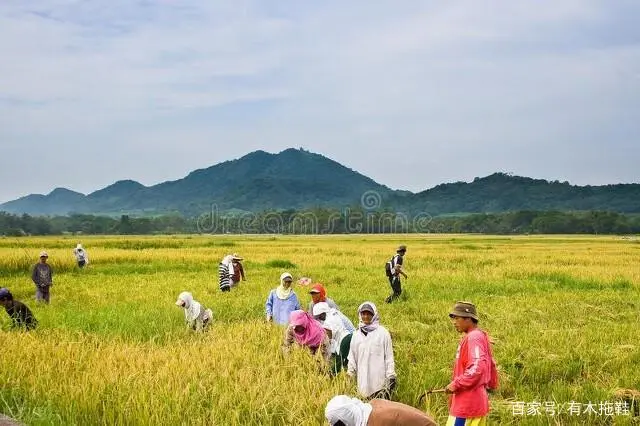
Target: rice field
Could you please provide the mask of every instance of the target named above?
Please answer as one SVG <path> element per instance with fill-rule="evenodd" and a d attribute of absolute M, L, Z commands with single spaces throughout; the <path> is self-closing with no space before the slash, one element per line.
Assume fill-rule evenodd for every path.
<path fill-rule="evenodd" d="M 277 286 L 280 274 L 287 270 L 297 278 L 305 276 L 325 285 L 329 295 L 355 323 L 357 306 L 366 299 L 375 302 L 393 339 L 398 385 L 395 400 L 422 408 L 443 425 L 447 419 L 447 397 L 433 394 L 420 406 L 416 400 L 424 390 L 448 384 L 459 337 L 446 315 L 457 299 L 476 302 L 483 327 L 495 340 L 493 351 L 499 366 L 501 387 L 491 395 L 490 424 L 559 424 L 617 425 L 640 424 L 635 391 L 640 390 L 640 345 L 638 327 L 640 272 L 640 242 L 615 237 L 412 235 L 356 236 L 224 236 L 134 237 L 81 237 L 92 263 L 84 270 L 76 270 L 72 251 L 79 237 L 31 238 L 0 238 L 0 286 L 7 287 L 33 310 L 40 328 L 28 333 L 9 331 L 9 317 L 0 311 L 0 361 L 0 412 L 33 425 L 322 425 L 325 402 L 338 393 L 356 395 L 355 384 L 343 375 L 333 379 L 320 375 L 310 354 L 298 349 L 285 359 L 280 354 L 282 329 L 264 322 L 264 303 L 269 290 Z M 214 312 L 215 321 L 209 333 L 197 334 L 185 330 L 183 311 L 174 305 L 177 294 L 186 290 Z M 382 302 L 390 291 L 383 266 L 401 242 L 408 246 L 403 298 L 389 305 Z M 36 306 L 29 270 L 45 248 L 55 272 L 50 306 Z M 217 265 L 224 254 L 241 253 L 248 280 L 228 294 L 218 291 Z M 294 286 L 304 307 L 311 300 L 304 286 Z"/>

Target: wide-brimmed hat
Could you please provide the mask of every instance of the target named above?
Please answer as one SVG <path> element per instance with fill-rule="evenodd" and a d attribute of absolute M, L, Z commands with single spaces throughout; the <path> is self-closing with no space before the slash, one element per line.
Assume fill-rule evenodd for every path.
<path fill-rule="evenodd" d="M 40 256 L 40 258 L 45 257 L 49 258 L 48 257 L 48 255 L 46 251 L 41 251 L 40 254 L 39 258 Z"/>
<path fill-rule="evenodd" d="M 232 260 L 236 260 L 241 261 L 244 259 L 241 257 L 236 253 L 235 253 L 233 254 L 232 255 Z"/>
<path fill-rule="evenodd" d="M 406 245 L 401 245 L 397 248 L 397 252 L 405 252 L 407 249 Z"/>
<path fill-rule="evenodd" d="M 452 310 L 449 314 L 449 317 L 456 317 L 471 318 L 477 321 L 479 320 L 476 308 L 474 304 L 470 302 L 458 301 L 454 306 Z"/>

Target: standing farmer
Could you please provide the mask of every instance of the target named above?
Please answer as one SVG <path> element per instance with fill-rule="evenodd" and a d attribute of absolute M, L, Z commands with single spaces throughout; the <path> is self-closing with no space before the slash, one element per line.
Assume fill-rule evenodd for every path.
<path fill-rule="evenodd" d="M 453 373 L 453 379 L 446 388 L 447 393 L 451 394 L 447 426 L 485 426 L 490 408 L 488 398 L 487 389 L 495 389 L 498 384 L 498 376 L 489 341 L 486 333 L 478 327 L 478 318 L 475 305 L 468 302 L 457 302 L 449 315 L 456 330 L 464 335 L 457 349 L 455 365 Z"/>
<path fill-rule="evenodd" d="M 402 269 L 403 265 L 403 258 L 406 253 L 407 249 L 405 245 L 400 245 L 397 250 L 396 254 L 386 263 L 386 274 L 392 290 L 392 294 L 385 299 L 385 302 L 390 303 L 401 295 L 402 291 L 400 277 L 400 275 L 408 278 Z"/>
<path fill-rule="evenodd" d="M 46 251 L 42 251 L 40 254 L 40 262 L 33 267 L 32 276 L 32 280 L 36 287 L 36 293 L 35 297 L 38 302 L 43 301 L 48 304 L 50 300 L 50 288 L 53 284 L 52 278 L 53 276 L 53 271 L 51 267 L 47 262 L 48 258 Z"/>
<path fill-rule="evenodd" d="M 291 312 L 301 309 L 298 297 L 291 287 L 293 280 L 292 275 L 285 271 L 280 278 L 280 284 L 277 288 L 270 291 L 265 304 L 266 314 L 266 319 L 269 323 L 272 321 L 280 325 L 287 325 Z"/>
<path fill-rule="evenodd" d="M 348 375 L 356 378 L 358 390 L 362 396 L 370 399 L 377 398 L 388 399 L 396 386 L 396 377 L 394 357 L 391 336 L 387 329 L 380 324 L 377 308 L 372 302 L 364 302 L 358 309 L 360 321 L 358 328 L 353 334 L 350 344 L 350 351 L 348 357 Z"/>

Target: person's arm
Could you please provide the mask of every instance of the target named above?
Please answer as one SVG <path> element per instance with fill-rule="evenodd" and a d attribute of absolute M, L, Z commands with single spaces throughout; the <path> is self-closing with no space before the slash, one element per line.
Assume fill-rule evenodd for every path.
<path fill-rule="evenodd" d="M 388 380 L 395 379 L 396 375 L 395 368 L 395 364 L 392 343 L 391 337 L 388 331 L 385 333 L 383 345 L 384 349 L 385 377 Z"/>
<path fill-rule="evenodd" d="M 354 342 L 353 340 L 357 337 L 355 335 L 352 337 L 352 341 L 351 343 L 348 357 L 348 361 L 347 374 L 348 375 L 352 377 L 356 375 L 357 369 L 357 361 Z"/>
<path fill-rule="evenodd" d="M 398 256 L 396 266 L 395 264 L 396 270 L 396 275 L 401 275 L 405 277 L 406 278 L 408 278 L 404 271 L 403 270 L 403 256 Z"/>
<path fill-rule="evenodd" d="M 328 303 L 330 307 L 336 310 L 336 311 L 340 311 L 339 307 L 338 306 L 333 299 L 328 299 L 329 303 Z"/>
<path fill-rule="evenodd" d="M 325 332 L 325 334 L 329 337 L 327 338 L 332 339 L 333 333 L 332 329 L 331 329 L 330 325 L 329 325 L 325 322 L 324 326 L 323 324 L 323 328 Z"/>
<path fill-rule="evenodd" d="M 455 393 L 471 389 L 478 385 L 488 364 L 487 361 L 487 355 L 478 338 L 474 336 L 467 341 L 467 362 L 463 374 L 456 377 L 453 380 L 447 387 L 448 391 L 452 393 Z"/>
<path fill-rule="evenodd" d="M 269 294 L 266 303 L 265 308 L 266 306 L 266 318 L 267 322 L 272 320 L 273 310 L 273 299 L 274 293 L 272 289 Z"/>
<path fill-rule="evenodd" d="M 48 283 L 51 287 L 53 284 L 53 277 L 54 273 L 53 272 L 53 268 L 49 265 L 48 264 L 49 272 L 49 283 Z"/>
<path fill-rule="evenodd" d="M 302 309 L 298 298 L 294 291 L 295 304 L 294 309 L 295 310 L 300 310 Z"/>
<path fill-rule="evenodd" d="M 324 363 L 323 366 L 325 369 L 329 367 L 331 360 L 331 345 L 329 337 L 325 335 L 320 348 Z"/>
<path fill-rule="evenodd" d="M 284 333 L 282 347 L 282 352 L 284 355 L 288 355 L 291 347 L 295 341 L 294 328 L 291 324 L 285 329 Z"/>
<path fill-rule="evenodd" d="M 35 284 L 38 286 L 39 286 L 38 279 L 37 281 L 38 275 L 37 271 L 38 267 L 36 264 L 33 268 L 32 273 L 32 277 L 31 277 L 34 284 Z"/>

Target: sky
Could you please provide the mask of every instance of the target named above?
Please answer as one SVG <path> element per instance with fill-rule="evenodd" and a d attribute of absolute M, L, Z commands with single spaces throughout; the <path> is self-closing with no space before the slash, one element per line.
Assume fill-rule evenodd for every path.
<path fill-rule="evenodd" d="M 87 194 L 124 178 L 149 185 L 185 177 L 190 171 L 237 158 L 259 149 L 274 153 L 292 147 L 323 154 L 389 187 L 417 192 L 445 182 L 469 181 L 498 171 L 583 185 L 640 182 L 640 3 L 636 0 L 450 0 L 446 1 L 414 0 L 269 0 L 0 0 L 0 203 L 32 193 L 47 193 L 60 186 Z"/>

